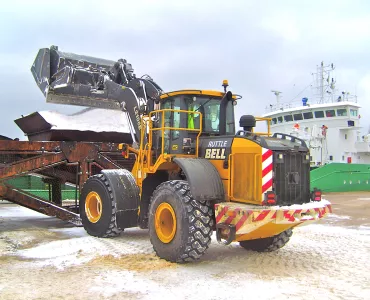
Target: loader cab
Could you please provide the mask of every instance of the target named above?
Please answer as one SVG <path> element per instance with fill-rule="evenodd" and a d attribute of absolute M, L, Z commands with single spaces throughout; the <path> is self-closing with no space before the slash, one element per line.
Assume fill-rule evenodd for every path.
<path fill-rule="evenodd" d="M 171 154 L 196 154 L 196 141 L 201 136 L 235 135 L 235 130 L 234 111 L 235 99 L 230 92 L 226 93 L 211 91 L 195 91 L 184 90 L 165 94 L 161 96 L 161 101 L 159 104 L 157 118 L 157 126 L 164 126 L 164 131 L 158 131 L 154 137 L 154 146 L 156 143 L 158 149 L 161 145 L 163 139 L 164 153 Z"/>

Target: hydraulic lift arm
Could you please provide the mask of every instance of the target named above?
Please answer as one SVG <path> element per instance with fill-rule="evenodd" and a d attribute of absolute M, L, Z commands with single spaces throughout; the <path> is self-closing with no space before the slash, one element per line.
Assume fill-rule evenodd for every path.
<path fill-rule="evenodd" d="M 31 71 L 38 86 L 45 96 L 47 102 L 69 105 L 73 105 L 106 109 L 119 110 L 126 112 L 128 116 L 133 143 L 138 145 L 140 141 L 141 123 L 141 116 L 147 114 L 154 109 L 154 103 L 159 100 L 162 90 L 149 76 L 141 78 L 136 78 L 132 65 L 125 60 L 121 59 L 116 62 L 108 60 L 59 51 L 57 46 L 51 46 L 53 47 L 40 49 L 32 66 Z"/>

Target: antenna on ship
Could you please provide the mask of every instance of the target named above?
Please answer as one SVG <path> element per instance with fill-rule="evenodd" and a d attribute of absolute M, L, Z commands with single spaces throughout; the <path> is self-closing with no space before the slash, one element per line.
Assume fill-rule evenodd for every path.
<path fill-rule="evenodd" d="M 316 73 L 312 73 L 312 75 L 316 75 L 316 85 L 315 87 L 316 91 L 316 95 L 319 98 L 318 103 L 321 104 L 326 102 L 328 101 L 325 101 L 326 96 L 330 95 L 332 103 L 333 101 L 334 103 L 335 85 L 336 81 L 334 79 L 331 75 L 332 71 L 334 71 L 335 67 L 333 63 L 326 65 L 325 66 L 323 60 L 319 66 L 317 66 L 317 71 Z"/>
<path fill-rule="evenodd" d="M 273 92 L 276 97 L 276 103 L 277 109 L 279 109 L 280 99 L 280 94 L 283 92 L 275 90 L 271 90 L 271 92 Z"/>

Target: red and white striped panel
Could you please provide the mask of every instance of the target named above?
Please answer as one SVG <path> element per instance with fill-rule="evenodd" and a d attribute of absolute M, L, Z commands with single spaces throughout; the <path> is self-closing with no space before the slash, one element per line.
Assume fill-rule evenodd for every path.
<path fill-rule="evenodd" d="M 273 164 L 273 154 L 272 150 L 264 148 L 262 148 L 262 200 L 264 200 L 264 195 L 267 191 L 271 191 L 273 182 L 272 176 Z"/>
<path fill-rule="evenodd" d="M 264 209 L 260 206 L 251 205 L 232 202 L 226 202 L 215 204 L 215 215 L 217 224 L 235 225 L 236 235 L 247 234 L 260 229 L 266 234 L 266 230 L 272 232 L 279 227 L 269 227 L 269 229 L 263 229 L 263 226 L 269 223 L 272 224 L 282 224 L 286 225 L 299 226 L 308 222 L 314 222 L 326 216 L 332 212 L 331 204 L 327 200 L 323 200 L 320 202 L 303 204 L 301 205 L 295 205 L 295 209 L 284 209 L 278 206 L 274 206 L 268 209 Z"/>

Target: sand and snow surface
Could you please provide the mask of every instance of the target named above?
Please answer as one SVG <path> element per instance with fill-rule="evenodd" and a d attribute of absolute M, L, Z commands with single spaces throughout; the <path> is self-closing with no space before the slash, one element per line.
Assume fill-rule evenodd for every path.
<path fill-rule="evenodd" d="M 214 239 L 207 253 L 199 262 L 182 265 L 172 264 L 156 257 L 150 244 L 147 230 L 133 229 L 126 230 L 121 236 L 111 239 L 101 239 L 88 236 L 82 228 L 74 227 L 56 219 L 44 216 L 16 205 L 0 202 L 0 299 L 85 299 L 93 297 L 99 299 L 264 299 L 370 299 L 370 220 L 369 213 L 370 201 L 359 200 L 366 194 L 352 194 L 352 209 L 347 209 L 347 197 L 335 194 L 330 196 L 334 209 L 334 214 L 320 223 L 296 229 L 290 242 L 281 250 L 271 253 L 257 253 L 245 250 L 236 243 L 227 246 L 219 245 Z"/>

